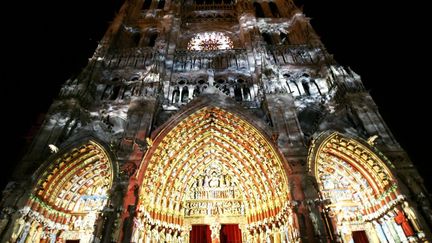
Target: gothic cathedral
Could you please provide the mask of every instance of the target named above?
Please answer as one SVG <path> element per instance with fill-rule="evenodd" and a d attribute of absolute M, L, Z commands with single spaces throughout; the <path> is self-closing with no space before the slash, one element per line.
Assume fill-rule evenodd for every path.
<path fill-rule="evenodd" d="M 417 171 L 384 122 L 373 100 L 362 84 L 360 76 L 338 64 L 326 50 L 304 14 L 291 0 L 254 1 L 236 0 L 127 0 L 122 6 L 84 70 L 75 78 L 68 80 L 62 87 L 33 142 L 3 193 L 0 205 L 0 241 L 9 243 L 54 242 L 70 243 L 113 242 L 153 243 L 164 242 L 220 243 L 351 242 L 431 242 L 432 210 L 430 198 Z"/>

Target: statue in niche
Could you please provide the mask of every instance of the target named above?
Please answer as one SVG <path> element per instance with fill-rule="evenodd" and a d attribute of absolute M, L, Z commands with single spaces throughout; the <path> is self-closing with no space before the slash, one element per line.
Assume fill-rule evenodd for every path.
<path fill-rule="evenodd" d="M 401 227 L 403 231 L 406 236 L 413 236 L 414 234 L 414 232 L 404 214 L 402 211 L 396 209 L 396 215 L 394 218 L 396 223 L 401 226 Z"/>
<path fill-rule="evenodd" d="M 409 206 L 408 202 L 404 202 L 403 206 L 403 210 L 407 217 L 409 221 L 413 227 L 416 231 L 417 232 L 422 232 L 422 228 L 417 218 L 417 216 L 413 209 Z"/>
<path fill-rule="evenodd" d="M 188 243 L 189 241 L 190 231 L 192 230 L 192 226 L 191 225 L 187 225 L 183 227 L 182 230 L 180 237 L 182 240 L 182 242 Z"/>
<path fill-rule="evenodd" d="M 25 226 L 26 221 L 25 223 L 24 217 L 19 217 L 21 218 L 17 219 L 12 230 L 11 242 L 15 242 L 23 230 Z"/>
<path fill-rule="evenodd" d="M 30 229 L 28 233 L 28 235 L 25 239 L 25 243 L 33 243 L 35 240 L 35 234 L 38 226 L 38 222 L 37 221 L 33 221 L 31 224 Z"/>
<path fill-rule="evenodd" d="M 152 238 L 151 233 L 152 235 L 151 228 L 151 227 L 148 223 L 145 228 L 145 242 L 143 243 L 150 243 Z"/>
<path fill-rule="evenodd" d="M 96 213 L 97 212 L 91 211 L 93 212 L 89 212 L 83 219 L 81 228 L 87 230 L 92 230 L 96 221 L 97 216 Z"/>
<path fill-rule="evenodd" d="M 287 242 L 289 241 L 288 234 L 286 226 L 285 227 L 282 223 L 282 225 L 279 225 L 280 238 L 280 242 L 283 243 Z"/>
<path fill-rule="evenodd" d="M 264 242 L 269 243 L 273 242 L 272 235 L 272 231 L 267 224 L 265 227 L 265 239 L 266 241 Z"/>
<path fill-rule="evenodd" d="M 204 176 L 198 176 L 197 182 L 197 186 L 198 188 L 203 186 L 204 184 Z"/>
<path fill-rule="evenodd" d="M 26 239 L 29 234 L 29 233 L 31 226 L 30 222 L 25 222 L 24 225 L 22 232 L 23 233 L 21 233 L 16 236 L 19 236 L 18 242 L 22 243 L 25 242 Z"/>
<path fill-rule="evenodd" d="M 232 183 L 231 176 L 227 175 L 226 174 L 225 181 L 226 186 L 230 187 L 231 185 L 232 187 Z"/>
<path fill-rule="evenodd" d="M 262 243 L 267 243 L 265 237 L 264 230 L 262 229 L 260 229 L 259 236 L 259 242 Z"/>
<path fill-rule="evenodd" d="M 159 236 L 158 227 L 156 226 L 152 229 L 151 234 L 152 238 L 152 242 L 159 242 Z"/>
<path fill-rule="evenodd" d="M 42 226 L 38 226 L 37 225 L 36 230 L 34 234 L 32 243 L 39 243 L 43 234 L 43 228 Z"/>
<path fill-rule="evenodd" d="M 179 243 L 181 242 L 180 238 L 181 239 L 179 235 L 179 233 L 176 229 L 173 234 L 172 241 L 174 243 Z"/>
<path fill-rule="evenodd" d="M 296 239 L 299 235 L 297 229 L 294 224 L 294 220 L 291 207 L 290 209 L 289 207 L 288 212 L 288 222 L 286 226 L 285 227 L 285 231 L 288 235 L 287 234 L 287 238 Z"/>
<path fill-rule="evenodd" d="M 159 231 L 159 241 L 157 242 L 165 242 L 166 238 L 165 230 L 167 229 L 163 228 Z"/>
<path fill-rule="evenodd" d="M 83 222 L 82 218 L 83 217 L 79 216 L 78 217 L 74 222 L 74 230 L 80 230 L 82 228 Z"/>
<path fill-rule="evenodd" d="M 253 230 L 252 233 L 247 231 L 246 232 L 245 235 L 246 233 L 246 238 L 245 238 L 247 243 L 252 243 L 253 241 L 253 235 L 252 237 L 253 233 Z"/>
<path fill-rule="evenodd" d="M 172 231 L 173 230 L 169 229 L 168 230 L 165 234 L 165 238 L 166 242 L 173 242 Z"/>
<path fill-rule="evenodd" d="M 213 172 L 211 178 L 208 183 L 210 184 L 208 185 L 210 188 L 214 188 L 220 186 L 218 185 L 219 183 L 219 179 L 217 177 L 215 172 Z"/>

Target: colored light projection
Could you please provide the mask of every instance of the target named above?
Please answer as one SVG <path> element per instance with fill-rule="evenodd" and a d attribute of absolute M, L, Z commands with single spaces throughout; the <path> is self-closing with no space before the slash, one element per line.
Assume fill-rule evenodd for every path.
<path fill-rule="evenodd" d="M 316 178 L 326 212 L 331 219 L 333 226 L 345 243 L 357 238 L 367 237 L 378 242 L 384 242 L 389 239 L 404 242 L 410 240 L 417 239 L 407 220 L 408 210 L 402 208 L 402 204 L 405 199 L 398 190 L 397 183 L 388 167 L 393 165 L 386 158 L 369 148 L 366 144 L 344 136 L 338 133 L 333 133 L 327 137 L 323 135 L 316 139 L 310 150 L 311 154 L 309 158 L 309 170 Z M 396 215 L 402 218 L 405 224 L 397 223 Z M 417 223 L 413 221 L 413 225 Z"/>
<path fill-rule="evenodd" d="M 16 239 L 29 240 L 49 239 L 53 242 L 58 236 L 64 240 L 70 239 L 72 240 L 81 239 L 81 242 L 88 242 L 92 241 L 95 228 L 94 226 L 100 212 L 104 207 L 108 200 L 107 192 L 111 188 L 113 181 L 113 170 L 112 165 L 106 153 L 102 147 L 94 142 L 91 141 L 79 148 L 75 148 L 61 156 L 47 166 L 39 177 L 37 184 L 25 208 L 21 210 L 22 217 L 16 221 L 17 227 L 12 236 L 12 240 Z"/>
<path fill-rule="evenodd" d="M 159 133 L 145 158 L 143 181 L 140 192 L 139 213 L 147 224 L 167 225 L 178 231 L 183 225 L 198 224 L 211 224 L 216 216 L 221 223 L 243 223 L 252 228 L 272 221 L 277 219 L 286 220 L 289 196 L 288 182 L 281 159 L 266 138 L 252 125 L 238 116 L 216 107 L 208 107 L 197 111 L 176 124 L 169 124 Z"/>

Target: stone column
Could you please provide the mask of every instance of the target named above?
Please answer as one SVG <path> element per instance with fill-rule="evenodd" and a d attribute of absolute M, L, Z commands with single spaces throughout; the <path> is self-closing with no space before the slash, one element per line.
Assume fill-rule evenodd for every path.
<path fill-rule="evenodd" d="M 182 102 L 183 87 L 180 87 L 179 94 L 179 98 L 177 103 L 178 103 L 179 106 Z"/>
<path fill-rule="evenodd" d="M 214 86 L 214 70 L 212 69 L 208 69 L 207 72 L 208 76 L 208 80 L 209 86 Z"/>
<path fill-rule="evenodd" d="M 193 85 L 189 85 L 187 86 L 188 88 L 188 92 L 189 90 L 188 97 L 189 101 L 193 99 L 193 95 L 195 88 L 195 86 Z"/>

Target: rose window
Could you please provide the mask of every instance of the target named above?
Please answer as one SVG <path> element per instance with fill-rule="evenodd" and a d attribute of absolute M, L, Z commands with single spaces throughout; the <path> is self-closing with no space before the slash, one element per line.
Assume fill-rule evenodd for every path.
<path fill-rule="evenodd" d="M 187 48 L 188 50 L 205 51 L 223 50 L 232 49 L 233 47 L 233 43 L 231 39 L 223 33 L 219 32 L 203 32 L 205 33 L 200 33 L 195 35 L 189 42 Z"/>

